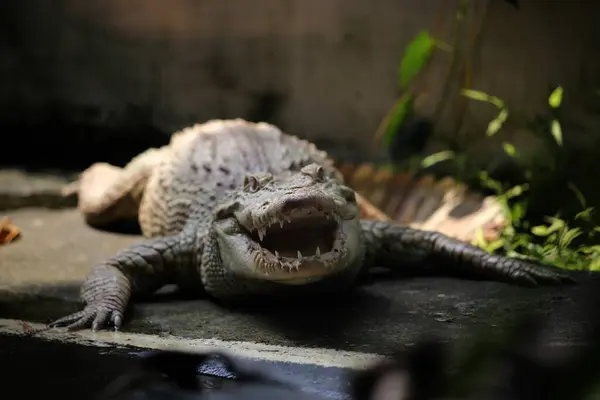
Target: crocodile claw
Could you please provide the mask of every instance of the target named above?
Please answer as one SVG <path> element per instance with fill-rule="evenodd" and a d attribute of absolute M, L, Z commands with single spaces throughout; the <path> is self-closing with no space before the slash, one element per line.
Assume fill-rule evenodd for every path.
<path fill-rule="evenodd" d="M 116 309 L 110 304 L 106 304 L 103 302 L 87 305 L 83 310 L 66 316 L 54 321 L 49 324 L 49 327 L 66 327 L 67 330 L 72 331 L 83 329 L 91 327 L 94 332 L 104 327 L 110 323 L 116 331 L 121 328 L 123 321 L 123 312 Z"/>
<path fill-rule="evenodd" d="M 566 271 L 552 266 L 542 265 L 538 265 L 527 261 L 514 259 L 505 259 L 508 260 L 500 270 L 506 272 L 506 276 L 513 282 L 526 286 L 556 285 L 569 284 L 574 284 L 578 282 Z"/>

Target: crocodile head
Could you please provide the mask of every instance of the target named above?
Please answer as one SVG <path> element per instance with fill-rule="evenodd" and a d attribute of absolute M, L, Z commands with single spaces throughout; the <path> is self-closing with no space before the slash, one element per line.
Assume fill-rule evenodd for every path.
<path fill-rule="evenodd" d="M 242 189 L 234 193 L 216 209 L 213 227 L 217 237 L 222 261 L 228 271 L 254 279 L 259 279 L 288 284 L 299 284 L 311 282 L 335 273 L 355 263 L 360 256 L 360 213 L 353 190 L 326 176 L 324 169 L 315 163 L 296 171 L 275 177 L 268 173 L 246 175 Z"/>

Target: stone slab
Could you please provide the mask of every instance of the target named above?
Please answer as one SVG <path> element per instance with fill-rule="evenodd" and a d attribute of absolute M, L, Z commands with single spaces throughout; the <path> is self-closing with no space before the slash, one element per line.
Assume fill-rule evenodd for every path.
<path fill-rule="evenodd" d="M 468 339 L 473 330 L 488 329 L 493 331 L 503 327 L 517 313 L 524 311 L 537 311 L 549 316 L 548 340 L 559 343 L 576 343 L 581 339 L 582 329 L 588 322 L 578 313 L 586 301 L 586 289 L 598 288 L 598 277 L 579 276 L 579 286 L 524 288 L 496 282 L 463 280 L 450 277 L 389 278 L 385 275 L 366 283 L 350 297 L 331 298 L 326 302 L 316 303 L 308 299 L 302 304 L 283 304 L 273 301 L 273 307 L 227 309 L 205 299 L 182 299 L 171 293 L 158 294 L 151 301 L 136 303 L 125 331 L 167 337 L 171 335 L 192 339 L 238 341 L 295 347 L 324 348 L 370 353 L 385 354 L 428 335 L 435 335 L 448 339 Z M 22 209 L 8 214 L 23 231 L 20 241 L 0 247 L 0 318 L 25 320 L 43 323 L 78 309 L 78 292 L 80 283 L 93 265 L 140 239 L 139 236 L 98 231 L 85 225 L 80 215 L 74 210 Z"/>

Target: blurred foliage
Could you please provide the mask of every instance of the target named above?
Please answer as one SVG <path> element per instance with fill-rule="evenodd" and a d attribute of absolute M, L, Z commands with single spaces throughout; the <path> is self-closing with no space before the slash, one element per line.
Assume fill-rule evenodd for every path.
<path fill-rule="evenodd" d="M 487 171 L 480 171 L 479 176 L 481 184 L 493 192 L 504 211 L 508 224 L 498 239 L 491 241 L 484 239 L 482 229 L 478 231 L 474 244 L 492 253 L 501 251 L 508 256 L 527 259 L 557 266 L 568 269 L 600 271 L 600 246 L 596 244 L 600 227 L 593 224 L 594 208 L 588 206 L 584 195 L 572 183 L 569 188 L 577 198 L 582 208 L 569 223 L 558 215 L 544 217 L 544 223 L 532 226 L 531 221 L 525 219 L 529 202 L 527 195 L 540 172 L 535 166 L 521 161 L 524 174 L 530 181 L 511 187 L 491 178 Z M 463 90 L 462 94 L 470 99 L 490 103 L 497 107 L 499 111 L 496 117 L 488 125 L 486 136 L 492 136 L 501 129 L 509 114 L 504 102 L 496 97 L 479 91 Z M 552 118 L 549 123 L 549 131 L 558 148 L 562 148 L 563 138 L 561 124 L 557 118 Z M 548 103 L 551 109 L 558 109 L 562 102 L 563 88 L 559 86 L 553 90 L 548 99 Z M 444 151 L 426 157 L 422 162 L 422 168 L 433 165 L 432 159 L 440 161 L 450 159 L 448 152 Z M 520 158 L 518 150 L 514 144 L 505 141 L 502 146 L 506 154 L 519 162 Z"/>
<path fill-rule="evenodd" d="M 436 47 L 444 47 L 444 44 L 434 39 L 427 30 L 418 33 L 407 46 L 401 59 L 398 71 L 398 87 L 403 93 L 392 107 L 381 123 L 375 136 L 383 141 L 384 146 L 388 148 L 391 144 L 393 137 L 399 132 L 400 128 L 410 115 L 414 98 L 412 87 L 414 81 L 422 70 L 430 60 L 432 54 Z"/>
<path fill-rule="evenodd" d="M 510 179 L 506 182 L 493 179 L 494 172 L 491 165 L 485 172 L 468 163 L 466 155 L 453 146 L 443 151 L 422 157 L 413 153 L 413 161 L 404 164 L 414 171 L 414 159 L 419 158 L 421 170 L 443 162 L 452 162 L 456 170 L 455 178 L 481 188 L 496 195 L 509 222 L 499 239 L 489 242 L 484 240 L 481 231 L 474 243 L 491 252 L 503 252 L 510 256 L 532 259 L 570 269 L 600 269 L 600 246 L 595 245 L 596 235 L 600 228 L 594 224 L 599 221 L 593 207 L 589 207 L 585 197 L 575 184 L 569 170 L 577 167 L 583 169 L 581 157 L 564 148 L 563 129 L 559 119 L 564 90 L 560 85 L 554 88 L 548 97 L 549 115 L 540 116 L 528 127 L 543 140 L 545 151 L 528 159 L 522 156 L 516 145 L 507 141 L 502 141 L 502 150 L 519 170 L 516 179 Z M 452 52 L 453 62 L 460 48 L 458 35 L 461 31 L 456 29 L 453 47 L 436 38 L 427 30 L 420 31 L 405 48 L 398 69 L 397 85 L 401 93 L 399 98 L 381 123 L 375 136 L 389 151 L 398 135 L 407 134 L 401 130 L 414 118 L 412 108 L 416 91 L 415 82 L 427 65 L 436 49 Z M 497 109 L 496 116 L 487 124 L 486 137 L 491 137 L 500 132 L 511 114 L 505 102 L 496 96 L 469 88 L 464 88 L 459 92 L 463 98 L 489 104 Z M 458 26 L 465 24 L 465 16 L 472 0 L 460 0 L 456 18 Z M 564 198 L 570 195 L 569 203 L 582 208 L 565 211 Z M 418 153 L 423 147 L 404 150 Z M 541 208 L 554 215 L 539 214 Z M 408 139 L 401 144 L 405 147 L 410 145 Z M 442 93 L 441 104 L 445 101 Z"/>

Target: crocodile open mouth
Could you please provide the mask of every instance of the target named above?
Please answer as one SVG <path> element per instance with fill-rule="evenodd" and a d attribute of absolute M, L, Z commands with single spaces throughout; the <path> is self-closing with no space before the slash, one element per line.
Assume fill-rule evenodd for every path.
<path fill-rule="evenodd" d="M 343 247 L 343 232 L 341 228 L 341 219 L 335 212 L 324 212 L 309 208 L 307 209 L 295 210 L 285 216 L 281 215 L 257 226 L 250 234 L 252 241 L 257 245 L 253 255 L 255 260 L 263 270 L 288 268 L 292 270 L 317 263 L 322 266 L 326 266 L 340 257 Z"/>

